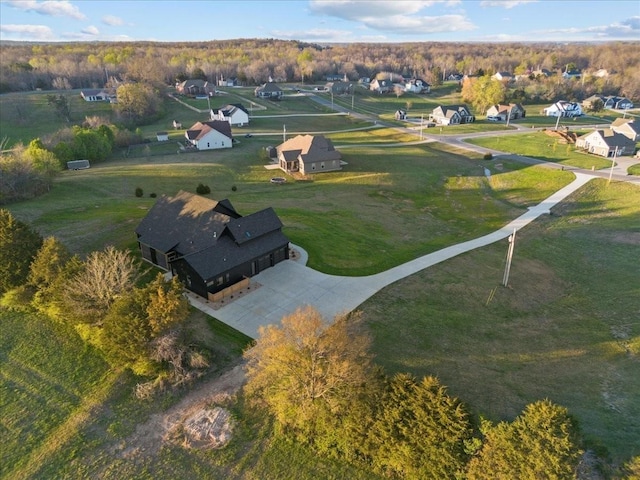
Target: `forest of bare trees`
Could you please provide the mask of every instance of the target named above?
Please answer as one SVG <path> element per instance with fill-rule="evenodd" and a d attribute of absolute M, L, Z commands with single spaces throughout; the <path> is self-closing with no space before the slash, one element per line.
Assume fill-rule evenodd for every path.
<path fill-rule="evenodd" d="M 244 85 L 257 85 L 271 79 L 284 82 L 317 82 L 332 74 L 346 75 L 349 80 L 375 76 L 380 71 L 394 72 L 402 75 L 419 77 L 436 84 L 451 73 L 470 74 L 481 72 L 487 74 L 502 70 L 521 75 L 533 70 L 546 69 L 557 74 L 571 64 L 585 73 L 580 86 L 590 87 L 585 93 L 590 94 L 592 90 L 606 90 L 640 101 L 640 50 L 638 42 L 582 43 L 506 43 L 497 45 L 486 43 L 437 43 L 433 42 L 393 44 L 361 43 L 323 46 L 298 42 L 268 39 L 240 39 L 220 41 L 181 43 L 49 43 L 3 42 L 0 60 L 0 92 L 101 87 L 113 80 L 168 85 L 189 77 L 203 77 L 213 82 L 217 79 L 235 77 Z M 611 75 L 605 78 L 592 76 L 598 69 L 606 69 Z"/>

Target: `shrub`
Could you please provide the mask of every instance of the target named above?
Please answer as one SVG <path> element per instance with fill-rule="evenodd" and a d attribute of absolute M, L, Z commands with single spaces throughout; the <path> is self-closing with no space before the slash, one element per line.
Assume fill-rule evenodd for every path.
<path fill-rule="evenodd" d="M 139 198 L 143 196 L 143 189 L 139 187 L 136 187 L 135 192 L 135 196 Z"/>
<path fill-rule="evenodd" d="M 197 186 L 196 190 L 196 194 L 197 193 L 201 195 L 209 194 L 211 191 L 210 187 L 201 183 Z"/>
<path fill-rule="evenodd" d="M 486 160 L 492 160 L 493 158 L 493 157 L 492 153 L 485 153 L 483 157 L 485 161 Z"/>
<path fill-rule="evenodd" d="M 157 194 L 155 193 L 150 193 L 149 197 L 150 196 L 152 198 L 156 198 L 157 196 Z"/>
<path fill-rule="evenodd" d="M 235 192 L 236 190 L 237 192 L 237 188 L 236 185 L 233 185 L 231 188 L 231 190 Z"/>

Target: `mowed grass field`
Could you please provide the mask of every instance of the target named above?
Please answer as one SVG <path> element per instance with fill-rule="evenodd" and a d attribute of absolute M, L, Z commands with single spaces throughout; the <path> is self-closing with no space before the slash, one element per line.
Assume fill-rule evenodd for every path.
<path fill-rule="evenodd" d="M 616 461 L 639 454 L 640 382 L 637 369 L 640 345 L 639 305 L 640 194 L 636 186 L 595 180 L 543 218 L 519 232 L 509 288 L 500 287 L 507 243 L 494 245 L 464 255 L 392 285 L 361 305 L 373 333 L 376 357 L 386 370 L 438 375 L 449 391 L 492 420 L 512 419 L 525 404 L 545 396 L 570 408 L 593 445 L 605 447 Z M 256 133 L 250 139 L 236 133 L 239 143 L 229 150 L 191 154 L 151 155 L 155 146 L 124 159 L 120 153 L 86 171 L 63 172 L 48 195 L 8 206 L 11 211 L 46 235 L 56 235 L 76 253 L 85 254 L 110 244 L 136 251 L 134 228 L 155 200 L 149 194 L 174 194 L 181 189 L 194 192 L 198 182 L 210 185 L 213 199 L 229 198 L 243 215 L 272 205 L 284 222 L 286 235 L 309 251 L 311 267 L 330 273 L 361 275 L 380 271 L 425 253 L 493 231 L 571 181 L 573 174 L 504 161 L 500 171 L 481 159 L 436 144 L 410 145 L 414 138 L 387 128 L 328 134 L 338 146 L 343 145 L 344 170 L 300 179 L 289 177 L 283 186 L 269 183 L 271 177 L 284 175 L 280 170 L 269 170 L 264 148 L 282 141 L 281 120 L 263 120 L 241 130 Z M 222 451 L 196 452 L 169 445 L 156 457 L 136 456 L 135 461 L 112 454 L 146 418 L 178 400 L 183 391 L 148 402 L 135 401 L 130 393 L 137 379 L 107 371 L 103 362 L 68 332 L 32 315 L 0 311 L 2 366 L 0 416 L 7 447 L 15 450 L 0 478 L 180 478 L 209 476 L 223 478 L 373 478 L 346 465 L 317 457 L 300 447 L 271 436 L 268 422 L 236 406 L 239 429 L 231 445 Z M 194 319 L 200 332 L 210 332 L 221 370 L 238 357 L 247 340 L 205 316 Z M 322 131 L 327 117 L 296 117 L 286 131 Z M 347 117 L 331 117 L 332 132 L 367 126 Z M 203 118 L 174 102 L 167 105 L 178 120 Z M 27 376 L 24 385 L 13 381 L 20 365 L 47 373 Z M 169 117 L 144 129 L 150 139 L 173 118 Z M 144 189 L 143 198 L 133 196 L 136 186 Z M 289 114 L 284 99 L 277 108 Z M 70 355 L 60 357 L 68 342 Z M 484 177 L 485 166 L 493 175 Z"/>
<path fill-rule="evenodd" d="M 477 412 L 495 421 L 513 418 L 528 403 L 545 398 L 569 407 L 592 446 L 605 447 L 616 462 L 640 454 L 640 378 L 638 374 L 640 350 L 640 188 L 618 182 L 607 186 L 606 180 L 594 180 L 553 210 L 553 215 L 542 218 L 518 232 L 508 288 L 501 286 L 505 265 L 506 241 L 465 254 L 389 286 L 360 306 L 374 334 L 377 359 L 389 372 L 409 371 L 417 375 L 434 374 Z"/>

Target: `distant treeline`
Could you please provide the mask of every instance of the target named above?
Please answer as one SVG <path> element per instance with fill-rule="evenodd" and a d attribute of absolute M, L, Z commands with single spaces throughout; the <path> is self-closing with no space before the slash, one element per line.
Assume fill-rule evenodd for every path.
<path fill-rule="evenodd" d="M 366 77 L 373 78 L 380 72 L 391 72 L 405 76 L 421 78 L 435 85 L 453 73 L 466 74 L 504 72 L 521 75 L 545 68 L 559 81 L 561 72 L 569 65 L 584 72 L 581 82 L 599 82 L 608 89 L 633 99 L 640 99 L 640 42 L 576 43 L 438 43 L 432 42 L 391 44 L 363 43 L 324 45 L 269 39 L 240 39 L 221 41 L 178 43 L 131 42 L 113 43 L 45 43 L 3 42 L 0 60 L 0 92 L 45 89 L 102 88 L 111 79 L 169 85 L 188 78 L 201 78 L 213 82 L 235 78 L 240 85 L 259 85 L 271 79 L 283 82 L 322 82 L 329 75 L 339 75 L 353 81 Z M 599 69 L 605 69 L 609 75 L 605 77 L 593 76 Z"/>

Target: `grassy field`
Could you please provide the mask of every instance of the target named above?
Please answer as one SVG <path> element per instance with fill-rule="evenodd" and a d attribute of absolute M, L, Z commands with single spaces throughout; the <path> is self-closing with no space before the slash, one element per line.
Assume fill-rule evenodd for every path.
<path fill-rule="evenodd" d="M 389 371 L 435 374 L 475 411 L 495 420 L 513 418 L 525 404 L 546 396 L 570 408 L 592 443 L 606 447 L 616 461 L 640 453 L 634 440 L 640 437 L 640 379 L 636 373 L 640 353 L 639 294 L 640 196 L 637 187 L 596 180 L 555 209 L 553 214 L 519 232 L 509 288 L 500 287 L 506 244 L 496 244 L 462 256 L 392 285 L 361 306 L 373 333 L 378 361 Z M 243 215 L 272 205 L 285 224 L 285 233 L 310 253 L 310 266 L 329 273 L 359 275 L 377 272 L 437 249 L 493 231 L 571 181 L 572 173 L 503 161 L 501 167 L 438 144 L 410 145 L 416 138 L 385 127 L 345 133 L 367 124 L 347 117 L 289 117 L 286 132 L 336 130 L 327 136 L 343 148 L 344 169 L 303 179 L 288 177 L 285 185 L 272 185 L 268 179 L 283 172 L 266 169 L 265 147 L 281 141 L 283 119 L 259 119 L 238 132 L 256 133 L 249 139 L 240 134 L 233 149 L 177 155 L 172 150 L 184 131 L 172 131 L 170 146 L 150 144 L 82 171 L 63 172 L 48 195 L 9 206 L 10 210 L 45 235 L 54 235 L 82 255 L 110 244 L 136 251 L 134 228 L 155 200 L 149 194 L 174 194 L 181 189 L 193 192 L 200 182 L 209 185 L 214 199 L 229 198 Z M 337 462 L 319 459 L 302 448 L 272 436 L 268 421 L 237 405 L 238 433 L 229 447 L 221 451 L 197 452 L 166 446 L 157 457 L 138 456 L 133 460 L 112 455 L 141 421 L 177 401 L 180 395 L 164 395 L 151 402 L 137 402 L 130 393 L 137 379 L 108 370 L 102 360 L 65 329 L 34 316 L 0 311 L 3 333 L 0 342 L 0 419 L 4 439 L 1 478 L 188 478 L 209 476 L 223 478 L 376 478 Z M 208 338 L 220 371 L 237 359 L 248 339 L 213 319 L 197 314 L 191 320 L 196 337 Z M 500 149 L 520 153 L 515 148 L 531 148 L 532 155 L 553 161 L 574 161 L 563 145 L 552 149 L 519 135 L 500 138 Z M 167 99 L 167 117 L 142 129 L 149 139 L 176 119 L 186 126 L 203 116 Z M 410 97 L 382 97 L 357 91 L 355 104 L 384 116 Z M 271 114 L 289 114 L 313 108 L 302 97 L 267 105 Z M 449 85 L 421 102 L 456 101 L 454 88 Z M 133 196 L 136 186 L 144 190 L 143 198 Z M 249 89 L 237 98 L 252 98 Z M 347 97 L 333 101 L 351 103 Z"/>
<path fill-rule="evenodd" d="M 616 462 L 640 453 L 640 377 L 637 373 L 640 356 L 640 272 L 637 261 L 640 255 L 640 189 L 620 182 L 607 186 L 605 180 L 595 180 L 553 210 L 554 215 L 542 219 L 518 233 L 508 289 L 500 286 L 505 265 L 506 241 L 468 253 L 389 286 L 360 306 L 374 334 L 377 359 L 389 372 L 409 371 L 417 375 L 436 374 L 452 393 L 492 420 L 511 419 L 528 403 L 545 397 L 568 407 L 593 445 L 606 447 Z"/>
<path fill-rule="evenodd" d="M 552 137 L 540 131 L 530 133 L 497 137 L 474 138 L 466 141 L 472 144 L 507 152 L 536 158 L 544 161 L 548 161 L 590 170 L 593 166 L 597 170 L 611 167 L 611 161 L 605 158 L 589 154 L 576 150 L 574 145 L 560 143 L 557 138 Z"/>
<path fill-rule="evenodd" d="M 50 193 L 30 201 L 9 206 L 16 216 L 29 222 L 44 235 L 56 235 L 75 252 L 83 254 L 110 244 L 123 248 L 136 248 L 134 228 L 154 201 L 150 194 L 174 194 L 181 189 L 194 192 L 200 182 L 210 185 L 212 198 L 229 198 L 240 212 L 247 213 L 272 205 L 285 225 L 285 232 L 294 243 L 304 245 L 310 254 L 310 266 L 329 273 L 355 275 L 375 273 L 451 244 L 487 233 L 503 225 L 571 180 L 571 173 L 506 163 L 489 178 L 485 177 L 481 160 L 467 158 L 432 145 L 416 145 L 392 147 L 361 146 L 343 150 L 343 159 L 348 164 L 341 172 L 330 172 L 299 181 L 290 177 L 285 185 L 274 185 L 269 181 L 275 171 L 265 169 L 266 159 L 262 153 L 268 140 L 255 137 L 242 141 L 237 147 L 223 151 L 123 159 L 102 163 L 87 170 L 63 172 Z M 134 196 L 135 187 L 143 188 L 144 195 L 141 199 Z M 369 134 L 358 132 L 357 137 L 369 143 Z M 377 250 L 381 255 L 370 256 L 371 249 Z M 341 244 L 340 250 L 326 247 Z"/>

